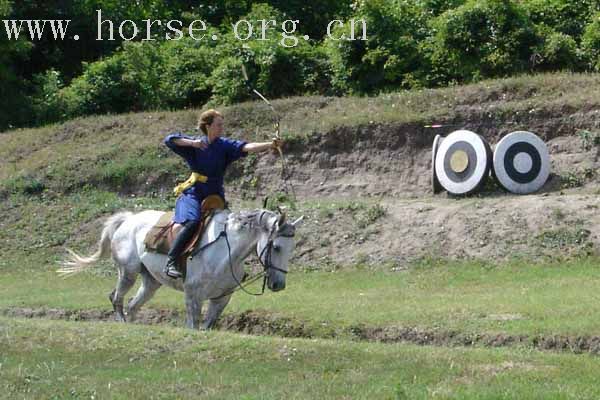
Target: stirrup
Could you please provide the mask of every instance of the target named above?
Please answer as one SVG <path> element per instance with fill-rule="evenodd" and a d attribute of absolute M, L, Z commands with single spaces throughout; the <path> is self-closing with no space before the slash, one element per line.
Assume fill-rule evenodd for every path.
<path fill-rule="evenodd" d="M 176 279 L 184 277 L 183 276 L 183 274 L 177 269 L 175 261 L 169 260 L 166 265 L 163 271 L 168 277 Z"/>

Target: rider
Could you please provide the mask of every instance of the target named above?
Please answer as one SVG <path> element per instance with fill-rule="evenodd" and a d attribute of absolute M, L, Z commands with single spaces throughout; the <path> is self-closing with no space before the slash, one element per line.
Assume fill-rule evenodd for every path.
<path fill-rule="evenodd" d="M 178 132 L 168 135 L 164 141 L 166 146 L 185 159 L 192 172 L 189 179 L 175 188 L 175 193 L 179 196 L 176 201 L 174 218 L 175 228 L 179 225 L 183 226 L 172 244 L 164 271 L 166 275 L 172 278 L 178 278 L 182 277 L 177 260 L 198 227 L 201 219 L 201 202 L 209 195 L 219 195 L 224 199 L 223 179 L 226 168 L 232 162 L 251 153 L 256 153 L 278 148 L 284 143 L 279 139 L 274 139 L 270 142 L 247 143 L 241 140 L 234 140 L 222 137 L 224 122 L 222 114 L 214 109 L 210 109 L 200 114 L 198 122 L 198 126 L 205 136 L 197 137 L 188 136 Z"/>

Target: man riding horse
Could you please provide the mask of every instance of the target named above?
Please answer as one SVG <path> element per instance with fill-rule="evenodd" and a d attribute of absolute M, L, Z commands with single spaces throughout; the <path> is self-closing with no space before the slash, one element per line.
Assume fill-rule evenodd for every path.
<path fill-rule="evenodd" d="M 242 140 L 234 140 L 222 137 L 224 123 L 224 119 L 221 113 L 211 108 L 199 115 L 198 128 L 206 135 L 201 137 L 192 137 L 178 132 L 168 135 L 164 141 L 166 146 L 185 159 L 192 172 L 189 179 L 175 188 L 175 194 L 179 196 L 176 201 L 174 218 L 175 230 L 180 229 L 168 253 L 168 259 L 164 269 L 166 275 L 175 279 L 182 277 L 182 271 L 177 261 L 200 224 L 201 218 L 201 205 L 203 200 L 211 195 L 217 195 L 225 200 L 223 182 L 226 168 L 234 161 L 251 153 L 258 153 L 280 148 L 283 142 L 278 137 L 270 142 L 262 142 L 248 143 Z"/>

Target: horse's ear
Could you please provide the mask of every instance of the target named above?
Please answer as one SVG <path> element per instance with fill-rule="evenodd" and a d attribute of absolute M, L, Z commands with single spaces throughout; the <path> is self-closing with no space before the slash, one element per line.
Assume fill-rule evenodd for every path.
<path fill-rule="evenodd" d="M 278 220 L 278 227 L 280 227 L 284 225 L 286 220 L 286 216 L 285 212 L 282 212 Z"/>
<path fill-rule="evenodd" d="M 280 215 L 279 219 L 278 220 L 278 227 L 280 227 L 284 225 L 286 220 L 286 215 L 283 207 L 277 206 L 277 209 Z"/>
<path fill-rule="evenodd" d="M 301 226 L 304 219 L 304 216 L 300 216 L 299 218 L 290 224 L 297 228 L 297 227 Z"/>

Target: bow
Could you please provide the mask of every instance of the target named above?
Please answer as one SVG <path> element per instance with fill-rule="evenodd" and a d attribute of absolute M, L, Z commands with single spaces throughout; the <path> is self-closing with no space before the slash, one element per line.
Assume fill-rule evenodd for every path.
<path fill-rule="evenodd" d="M 275 117 L 275 139 L 282 140 L 280 130 L 280 115 L 270 101 L 251 85 L 246 69 L 244 64 L 242 62 L 241 68 L 245 83 L 248 89 L 254 93 L 268 105 L 272 111 Z M 280 156 L 282 168 L 281 169 L 281 178 L 291 189 L 292 194 L 294 203 L 296 202 L 296 199 L 293 187 L 286 177 L 286 164 L 282 149 L 279 145 L 276 148 Z"/>

